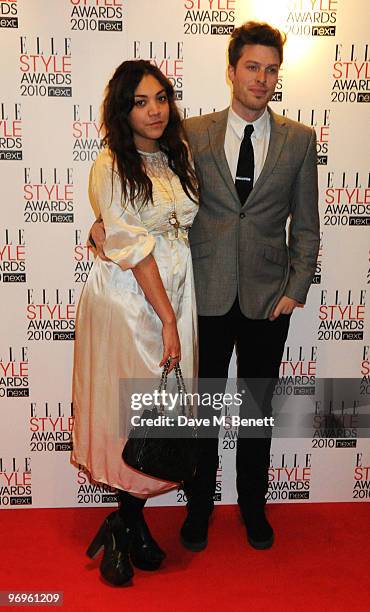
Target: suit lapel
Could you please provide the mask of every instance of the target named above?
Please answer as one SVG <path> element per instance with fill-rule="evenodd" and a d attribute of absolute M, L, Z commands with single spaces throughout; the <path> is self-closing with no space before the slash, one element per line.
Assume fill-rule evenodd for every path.
<path fill-rule="evenodd" d="M 213 122 L 208 129 L 210 149 L 221 176 L 226 186 L 230 192 L 239 208 L 240 208 L 240 203 L 225 154 L 224 147 L 226 129 L 227 125 L 228 109 L 221 112 L 219 118 Z"/>
<path fill-rule="evenodd" d="M 243 207 L 246 207 L 250 205 L 258 195 L 259 191 L 269 177 L 275 166 L 285 143 L 287 135 L 287 130 L 284 118 L 277 115 L 269 108 L 269 111 L 271 119 L 271 129 L 269 146 L 264 166 L 255 184 L 251 193 Z"/>

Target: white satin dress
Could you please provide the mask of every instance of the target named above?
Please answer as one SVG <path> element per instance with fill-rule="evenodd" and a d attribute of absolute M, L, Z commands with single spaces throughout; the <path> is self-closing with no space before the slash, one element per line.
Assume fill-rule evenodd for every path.
<path fill-rule="evenodd" d="M 90 174 L 89 194 L 94 211 L 102 216 L 106 233 L 104 251 L 111 262 L 96 258 L 81 295 L 77 315 L 73 385 L 74 422 L 72 461 L 87 468 L 94 480 L 131 493 L 140 497 L 154 495 L 174 488 L 174 484 L 146 476 L 126 466 L 121 456 L 125 441 L 120 410 L 131 410 L 128 401 L 119 402 L 119 379 L 154 379 L 153 384 L 157 389 L 161 373 L 159 366 L 163 353 L 162 324 L 133 275 L 132 268 L 150 253 L 154 256 L 165 288 L 176 315 L 182 354 L 181 366 L 184 378 L 191 379 L 197 374 L 197 331 L 196 310 L 192 263 L 187 234 L 199 207 L 186 196 L 178 178 L 168 167 L 166 156 L 162 152 L 142 153 L 147 172 L 153 182 L 153 202 L 141 208 L 126 203 L 122 206 L 121 184 L 118 174 L 114 171 L 112 183 L 112 158 L 109 150 L 103 150 L 93 164 Z M 175 207 L 180 227 L 177 234 L 168 221 Z"/>

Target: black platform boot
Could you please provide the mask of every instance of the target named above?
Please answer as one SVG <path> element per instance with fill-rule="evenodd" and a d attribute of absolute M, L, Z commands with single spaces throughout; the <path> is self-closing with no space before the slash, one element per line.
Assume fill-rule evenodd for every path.
<path fill-rule="evenodd" d="M 120 506 L 119 512 L 131 535 L 130 548 L 130 557 L 133 564 L 140 569 L 151 571 L 157 570 L 166 556 L 152 536 L 143 516 L 143 510 L 146 500 L 134 496 L 124 491 L 120 491 L 118 495 Z"/>
<path fill-rule="evenodd" d="M 100 571 L 102 576 L 106 581 L 115 586 L 121 586 L 129 584 L 134 574 L 129 558 L 129 553 L 132 537 L 131 533 L 124 523 L 119 513 L 116 511 L 107 516 L 95 537 L 87 550 L 87 554 L 90 558 L 94 558 L 104 546 L 104 551 L 102 560 L 100 564 Z"/>
<path fill-rule="evenodd" d="M 158 569 L 166 556 L 163 550 L 159 546 L 152 536 L 142 513 L 140 517 L 131 529 L 132 534 L 132 538 L 130 550 L 130 557 L 134 566 L 139 568 L 139 569 L 151 571 Z"/>

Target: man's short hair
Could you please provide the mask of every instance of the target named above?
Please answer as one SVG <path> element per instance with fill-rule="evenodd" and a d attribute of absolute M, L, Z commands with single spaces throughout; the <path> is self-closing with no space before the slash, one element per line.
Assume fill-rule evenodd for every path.
<path fill-rule="evenodd" d="M 228 54 L 229 64 L 235 68 L 238 61 L 242 53 L 244 45 L 262 45 L 276 48 L 279 54 L 280 64 L 283 62 L 283 49 L 286 39 L 286 35 L 270 25 L 266 23 L 260 22 L 249 21 L 233 31 L 229 45 Z"/>

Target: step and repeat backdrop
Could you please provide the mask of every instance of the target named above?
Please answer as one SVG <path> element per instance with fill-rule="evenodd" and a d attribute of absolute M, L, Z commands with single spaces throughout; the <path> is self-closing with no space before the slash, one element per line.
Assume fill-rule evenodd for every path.
<path fill-rule="evenodd" d="M 1 56 L 0 131 L 0 173 L 2 201 L 0 228 L 0 272 L 1 294 L 0 345 L 0 508 L 110 505 L 116 501 L 112 488 L 91 482 L 87 473 L 70 464 L 72 415 L 71 384 L 75 314 L 79 296 L 94 259 L 86 240 L 93 218 L 87 195 L 88 172 L 101 147 L 99 110 L 105 85 L 117 65 L 126 59 L 150 59 L 171 79 L 184 116 L 203 114 L 227 107 L 231 91 L 226 79 L 226 52 L 229 36 L 235 27 L 249 19 L 266 20 L 288 33 L 284 63 L 271 107 L 277 112 L 316 128 L 320 192 L 321 244 L 316 273 L 306 307 L 294 314 L 276 392 L 277 405 L 297 423 L 296 434 L 280 432 L 273 440 L 268 498 L 270 502 L 370 501 L 370 443 L 360 419 L 370 396 L 370 321 L 369 270 L 370 184 L 369 150 L 370 134 L 370 55 L 369 32 L 370 8 L 367 0 L 135 0 L 0 0 Z M 220 503 L 235 503 L 235 459 L 236 429 L 228 422 L 222 434 L 216 500 Z M 174 491 L 151 500 L 152 505 L 184 504 L 184 492 Z M 351 378 L 343 388 L 335 382 Z"/>

